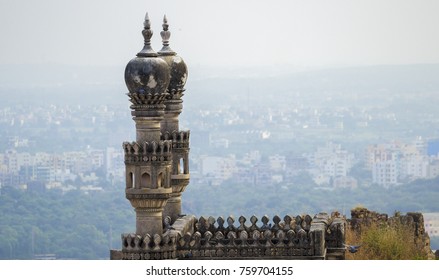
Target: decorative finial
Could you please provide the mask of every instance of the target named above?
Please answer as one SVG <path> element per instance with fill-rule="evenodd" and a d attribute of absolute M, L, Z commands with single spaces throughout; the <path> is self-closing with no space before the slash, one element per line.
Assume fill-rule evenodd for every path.
<path fill-rule="evenodd" d="M 144 23 L 144 28 L 146 29 L 150 29 L 151 25 L 150 26 L 150 21 L 148 13 L 146 13 Z"/>
<path fill-rule="evenodd" d="M 171 34 L 169 30 L 168 31 L 169 26 L 166 15 L 164 15 L 162 27 L 163 27 L 163 31 L 160 32 L 160 34 L 162 38 L 163 46 L 161 50 L 158 53 L 162 55 L 173 55 L 177 54 L 169 47 L 169 39 Z"/>
<path fill-rule="evenodd" d="M 164 15 L 163 22 L 162 26 L 164 31 L 168 31 L 169 24 L 167 23 L 167 19 L 166 15 Z"/>
<path fill-rule="evenodd" d="M 144 29 L 142 30 L 142 34 L 144 38 L 144 46 L 142 50 L 136 55 L 139 57 L 153 57 L 157 56 L 157 53 L 152 49 L 151 44 L 151 38 L 153 34 L 153 32 L 151 29 L 151 25 L 148 13 L 146 13 L 144 23 Z"/>

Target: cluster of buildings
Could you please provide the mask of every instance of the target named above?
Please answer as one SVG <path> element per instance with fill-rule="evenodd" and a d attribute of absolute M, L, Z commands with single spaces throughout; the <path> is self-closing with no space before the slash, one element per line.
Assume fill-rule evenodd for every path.
<path fill-rule="evenodd" d="M 419 137 L 414 142 L 409 144 L 396 141 L 389 143 L 370 145 L 365 149 L 365 154 L 358 156 L 342 148 L 340 144 L 328 143 L 324 146 L 317 147 L 314 152 L 300 155 L 275 154 L 270 156 L 262 156 L 260 151 L 253 150 L 238 158 L 234 153 L 222 156 L 195 155 L 197 164 L 193 170 L 193 179 L 196 183 L 214 185 L 219 185 L 230 179 L 235 183 L 254 184 L 276 184 L 288 181 L 303 172 L 307 172 L 318 186 L 333 188 L 355 188 L 359 186 L 358 179 L 349 174 L 355 164 L 364 163 L 365 169 L 363 176 L 371 178 L 363 183 L 379 185 L 383 187 L 389 187 L 410 182 L 417 179 L 431 179 L 439 176 L 439 140 L 426 141 Z"/>
<path fill-rule="evenodd" d="M 419 137 L 415 142 L 409 144 L 398 142 L 393 142 L 368 146 L 366 152 L 366 168 L 372 172 L 372 183 L 377 184 L 381 186 L 388 187 L 403 183 L 409 182 L 418 179 L 431 179 L 439 176 L 439 140 L 426 141 Z"/>
<path fill-rule="evenodd" d="M 38 152 L 33 154 L 26 152 L 18 152 L 14 149 L 10 149 L 0 154 L 0 185 L 6 185 L 27 187 L 30 183 L 35 182 L 43 183 L 46 188 L 69 188 L 73 186 L 80 187 L 88 186 L 98 188 L 103 179 L 111 182 L 124 180 L 123 150 L 109 147 L 103 150 L 89 148 L 84 151 L 75 151 L 59 153 L 52 153 Z"/>
<path fill-rule="evenodd" d="M 353 188 L 357 187 L 357 181 L 353 178 L 349 176 L 349 172 L 355 162 L 355 158 L 354 154 L 342 149 L 340 144 L 329 143 L 324 146 L 318 148 L 315 152 L 298 156 L 296 155 L 288 155 L 276 154 L 269 156 L 263 156 L 259 150 L 253 150 L 247 153 L 242 157 L 238 158 L 232 154 L 225 156 L 212 156 L 202 155 L 193 161 L 200 163 L 194 168 L 192 168 L 192 177 L 195 183 L 214 185 L 219 185 L 228 180 L 232 180 L 237 183 L 260 185 L 265 184 L 276 184 L 288 181 L 303 172 L 308 172 L 316 184 L 323 186 L 327 186 L 336 188 L 343 187 L 348 187 Z"/>
<path fill-rule="evenodd" d="M 227 181 L 237 184 L 248 184 L 255 185 L 287 183 L 295 177 L 305 172 L 309 175 L 318 186 L 329 188 L 356 188 L 359 184 L 358 179 L 349 174 L 354 165 L 363 161 L 367 174 L 370 178 L 370 183 L 385 187 L 389 187 L 419 179 L 431 179 L 439 176 L 439 140 L 427 141 L 419 138 L 412 143 L 393 142 L 371 145 L 366 148 L 364 158 L 358 156 L 342 148 L 340 144 L 330 143 L 316 148 L 314 152 L 299 155 L 277 154 L 266 156 L 259 150 L 251 150 L 239 157 L 234 154 L 212 156 L 201 153 L 193 155 L 193 161 L 191 162 L 192 184 L 219 186 Z M 26 139 L 18 138 L 14 140 L 16 149 L 12 148 L 0 153 L 0 185 L 24 186 L 33 181 L 43 182 L 47 188 L 65 188 L 72 184 L 76 185 L 99 187 L 105 181 L 112 183 L 125 181 L 124 173 L 125 171 L 123 149 L 110 147 L 103 149 L 94 149 L 89 147 L 82 151 L 68 151 L 60 153 L 35 152 L 37 153 L 19 152 L 21 145 L 26 144 Z M 227 147 L 228 139 L 222 139 L 223 143 L 218 140 L 211 145 L 218 145 Z"/>

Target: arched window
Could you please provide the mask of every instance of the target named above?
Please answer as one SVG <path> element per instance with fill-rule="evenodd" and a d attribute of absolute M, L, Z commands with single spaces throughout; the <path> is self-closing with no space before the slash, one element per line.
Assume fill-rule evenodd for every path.
<path fill-rule="evenodd" d="M 163 178 L 164 180 L 163 176 L 163 173 L 159 173 L 157 177 L 157 187 L 160 188 L 162 187 L 163 183 Z"/>
<path fill-rule="evenodd" d="M 134 188 L 135 181 L 134 180 L 134 174 L 131 172 L 129 172 L 127 177 L 126 188 Z"/>
<path fill-rule="evenodd" d="M 141 188 L 151 188 L 151 176 L 147 173 L 146 172 L 142 174 L 141 179 Z"/>
<path fill-rule="evenodd" d="M 182 174 L 186 173 L 184 171 L 184 162 L 183 158 L 180 158 L 178 166 L 178 174 Z"/>

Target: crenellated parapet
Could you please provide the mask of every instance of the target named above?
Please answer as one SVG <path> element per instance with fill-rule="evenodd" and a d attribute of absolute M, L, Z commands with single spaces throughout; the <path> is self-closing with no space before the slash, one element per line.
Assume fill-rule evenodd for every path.
<path fill-rule="evenodd" d="M 122 259 L 344 259 L 344 240 L 345 222 L 344 218 L 324 213 L 319 213 L 312 218 L 308 215 L 291 216 L 287 214 L 282 220 L 279 216 L 275 216 L 270 220 L 268 216 L 263 216 L 260 220 L 255 216 L 250 217 L 249 224 L 243 215 L 236 220 L 233 216 L 225 218 L 204 217 L 184 216 L 179 218 L 173 223 L 169 217 L 165 218 L 164 226 L 165 232 L 161 234 L 150 235 L 122 234 L 122 250 L 120 254 Z M 340 246 L 329 248 L 337 242 L 341 242 Z"/>
<path fill-rule="evenodd" d="M 322 213 L 312 218 L 308 215 L 291 216 L 287 215 L 282 219 L 278 216 L 274 216 L 271 220 L 265 215 L 259 220 L 256 216 L 252 216 L 247 224 L 246 217 L 240 216 L 236 224 L 234 217 L 230 216 L 225 219 L 221 217 L 216 219 L 212 217 L 189 218 L 185 217 L 177 219 L 172 225 L 165 222 L 166 231 L 163 235 L 147 236 L 122 235 L 124 258 L 143 259 L 173 258 L 182 259 L 270 259 L 325 259 L 327 255 L 328 238 L 331 234 L 331 228 L 336 230 L 339 224 L 337 220 L 333 220 L 329 215 Z M 174 247 L 177 252 L 171 252 Z"/>
<path fill-rule="evenodd" d="M 188 130 L 186 131 L 175 131 L 171 132 L 167 131 L 163 133 L 162 134 L 162 139 L 165 140 L 170 140 L 172 141 L 172 145 L 174 149 L 187 149 L 189 148 L 190 136 L 190 131 Z"/>
<path fill-rule="evenodd" d="M 152 236 L 148 234 L 143 236 L 136 234 L 130 233 L 132 234 L 122 234 L 122 259 L 137 260 L 172 259 L 177 259 L 177 235 L 163 234 L 165 235 L 156 234 Z"/>
<path fill-rule="evenodd" d="M 271 222 L 267 215 L 261 218 L 262 225 L 257 223 L 259 219 L 255 216 L 250 217 L 250 224 L 246 224 L 247 219 L 241 215 L 238 220 L 238 224 L 235 224 L 235 220 L 233 216 L 229 216 L 225 221 L 222 217 L 215 219 L 212 217 L 207 218 L 201 217 L 195 225 L 196 231 L 192 234 L 186 233 L 180 242 L 178 258 L 206 259 L 216 259 L 227 258 L 231 259 L 260 258 L 267 258 L 272 259 L 290 257 L 297 258 L 301 257 L 323 259 L 325 255 L 316 255 L 314 233 L 311 229 L 311 223 L 312 219 L 309 215 L 292 217 L 288 215 L 283 220 L 278 216 L 274 216 Z"/>
<path fill-rule="evenodd" d="M 181 213 L 181 195 L 188 185 L 190 180 L 189 163 L 189 153 L 190 131 L 177 131 L 175 130 L 171 132 L 167 131 L 162 132 L 161 139 L 172 141 L 172 165 L 171 176 L 172 196 L 164 210 L 164 215 L 171 217 L 172 221 L 175 221 Z"/>
<path fill-rule="evenodd" d="M 141 143 L 135 142 L 125 142 L 122 144 L 125 154 L 125 164 L 135 164 L 148 163 L 158 162 L 156 163 L 164 162 L 168 162 L 172 161 L 172 141 L 168 140 L 158 141 L 159 142 L 152 141 L 151 143 L 145 142 Z"/>
<path fill-rule="evenodd" d="M 178 247 L 183 236 L 187 233 L 193 232 L 194 224 L 196 220 L 194 216 L 189 215 L 181 217 L 171 225 L 171 221 L 169 217 L 164 218 L 164 224 L 165 232 L 161 234 L 156 234 L 152 235 L 148 234 L 143 235 L 131 233 L 127 234 L 122 234 L 122 250 L 118 252 L 118 259 L 133 260 L 138 260 L 142 259 L 146 260 L 173 259 L 177 258 Z"/>

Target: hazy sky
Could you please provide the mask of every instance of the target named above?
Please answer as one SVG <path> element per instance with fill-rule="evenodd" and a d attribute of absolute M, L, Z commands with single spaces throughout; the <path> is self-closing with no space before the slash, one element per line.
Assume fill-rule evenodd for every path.
<path fill-rule="evenodd" d="M 428 63 L 439 63 L 439 0 L 433 0 L 255 0 L 224 0 L 218 1 L 196 0 L 25 0 L 0 0 L 0 29 L 1 39 L 0 64 L 53 63 L 88 65 L 124 65 L 144 46 L 141 32 L 145 11 L 149 12 L 154 33 L 152 46 L 157 52 L 161 47 L 160 33 L 163 14 L 167 15 L 172 33 L 170 46 L 191 65 L 218 65 L 225 66 L 286 64 L 296 66 L 312 66 Z"/>

